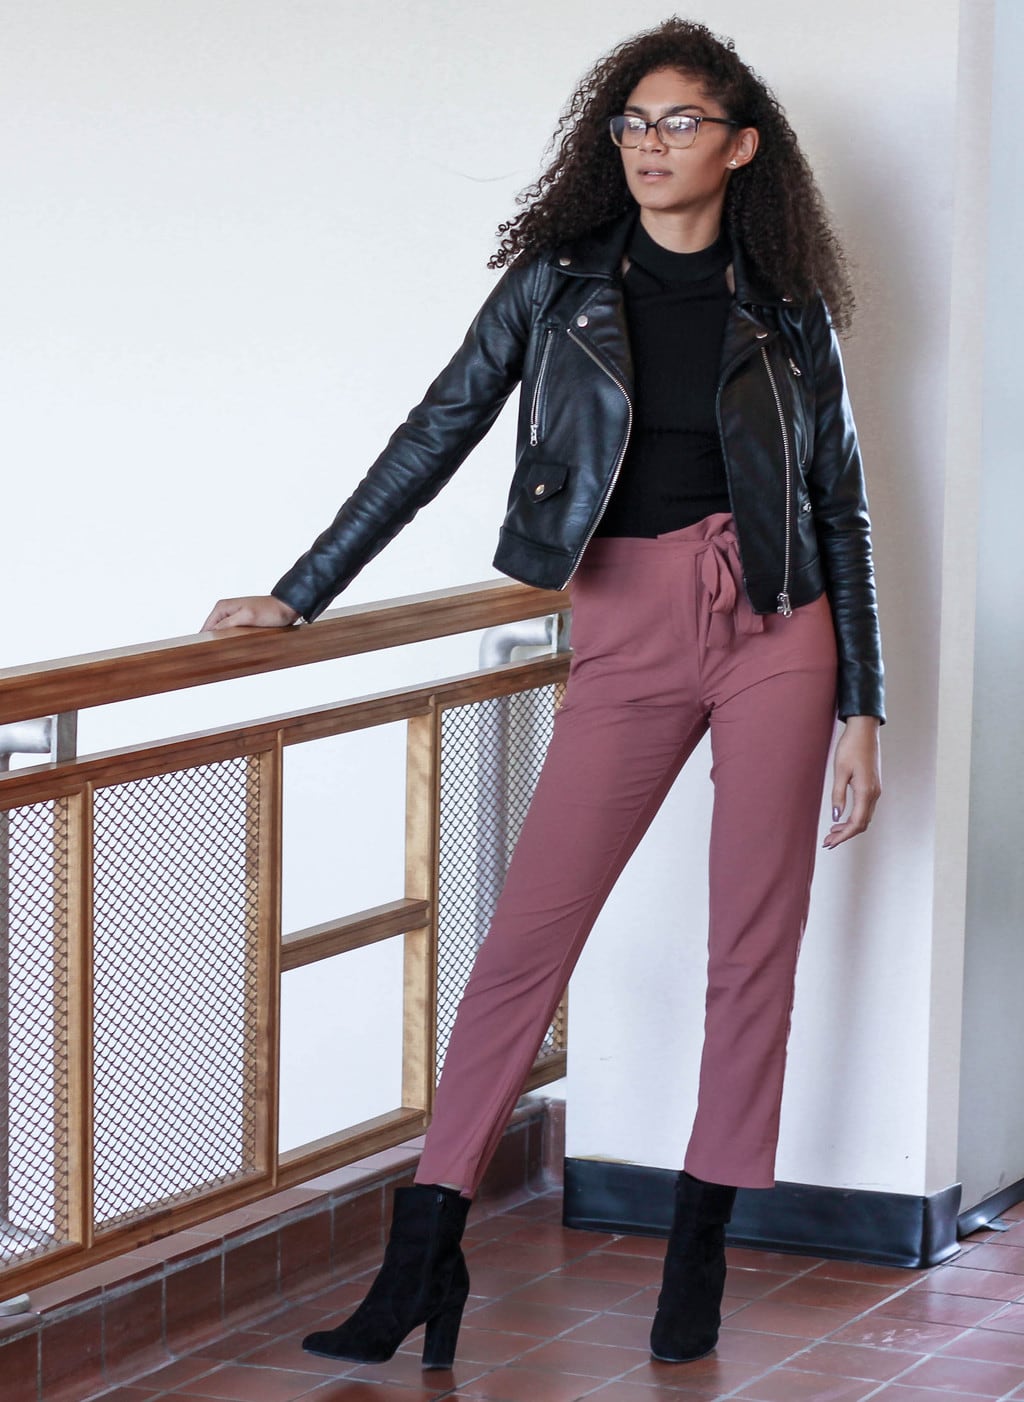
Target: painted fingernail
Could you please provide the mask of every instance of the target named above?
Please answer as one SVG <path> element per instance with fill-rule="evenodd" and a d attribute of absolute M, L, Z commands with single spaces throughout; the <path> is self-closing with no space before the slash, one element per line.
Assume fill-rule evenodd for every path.
<path fill-rule="evenodd" d="M 838 822 L 841 816 L 841 810 L 838 806 L 834 806 L 832 810 L 832 818 L 833 822 Z"/>

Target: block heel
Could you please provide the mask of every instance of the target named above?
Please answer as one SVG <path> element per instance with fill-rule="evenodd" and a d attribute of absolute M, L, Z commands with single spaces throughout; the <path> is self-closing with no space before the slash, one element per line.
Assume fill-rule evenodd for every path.
<path fill-rule="evenodd" d="M 464 1280 L 454 1281 L 448 1298 L 439 1312 L 427 1320 L 422 1357 L 422 1368 L 427 1369 L 450 1369 L 453 1365 L 461 1323 L 469 1287 L 468 1273 L 463 1263 L 462 1273 Z"/>

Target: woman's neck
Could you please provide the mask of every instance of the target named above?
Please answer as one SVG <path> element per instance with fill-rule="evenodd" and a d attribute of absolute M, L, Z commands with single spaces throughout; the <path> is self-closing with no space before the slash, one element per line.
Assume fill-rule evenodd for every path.
<path fill-rule="evenodd" d="M 721 230 L 721 207 L 689 212 L 664 212 L 643 208 L 640 213 L 640 223 L 652 240 L 661 246 L 673 252 L 688 253 L 698 252 L 714 244 L 718 238 Z"/>

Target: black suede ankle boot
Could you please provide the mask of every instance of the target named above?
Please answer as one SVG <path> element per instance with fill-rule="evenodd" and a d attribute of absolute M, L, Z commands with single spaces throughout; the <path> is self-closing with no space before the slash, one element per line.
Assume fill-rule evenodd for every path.
<path fill-rule="evenodd" d="M 716 1346 L 720 1324 L 720 1309 L 726 1277 L 725 1226 L 730 1219 L 736 1193 L 735 1187 L 705 1182 L 683 1171 L 676 1184 L 674 1217 L 666 1252 L 662 1287 L 651 1333 L 651 1353 L 660 1362 L 681 1362 L 694 1360 L 708 1354 Z"/>
<path fill-rule="evenodd" d="M 469 1291 L 469 1278 L 460 1243 L 471 1201 L 455 1190 L 431 1185 L 415 1185 L 395 1190 L 393 1219 L 383 1264 L 365 1299 L 350 1318 L 334 1329 L 307 1335 L 301 1347 L 317 1355 L 366 1363 L 384 1362 L 390 1359 L 406 1336 L 420 1324 L 427 1323 L 422 1360 L 424 1368 L 451 1368 L 463 1310 Z"/>

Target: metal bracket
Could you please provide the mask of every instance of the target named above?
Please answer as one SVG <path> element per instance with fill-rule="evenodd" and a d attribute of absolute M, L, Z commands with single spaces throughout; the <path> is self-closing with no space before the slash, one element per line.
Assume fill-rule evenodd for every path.
<path fill-rule="evenodd" d="M 0 773 L 8 771 L 12 754 L 46 754 L 52 763 L 61 763 L 76 758 L 78 712 L 68 712 L 54 716 L 0 725 Z"/>
<path fill-rule="evenodd" d="M 480 640 L 479 665 L 484 669 L 504 664 L 512 660 L 513 651 L 518 648 L 540 649 L 555 653 L 569 651 L 571 610 L 561 612 L 498 626 L 485 630 Z"/>

